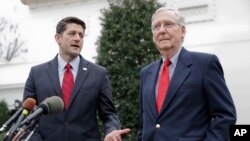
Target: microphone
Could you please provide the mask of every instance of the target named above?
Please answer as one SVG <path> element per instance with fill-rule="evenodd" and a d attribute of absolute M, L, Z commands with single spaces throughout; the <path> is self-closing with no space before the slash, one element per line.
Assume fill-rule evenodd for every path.
<path fill-rule="evenodd" d="M 12 117 L 7 120 L 2 126 L 0 129 L 0 133 L 3 133 L 1 132 L 5 131 L 6 128 L 16 119 L 18 115 L 22 112 L 23 108 L 21 108 L 23 107 L 19 108 L 17 112 L 13 115 L 12 116 Z"/>
<path fill-rule="evenodd" d="M 63 111 L 64 107 L 64 105 L 63 101 L 60 97 L 56 96 L 52 96 L 52 97 L 47 98 L 41 103 L 39 105 L 35 110 L 34 112 L 29 115 L 22 121 L 20 125 L 22 126 L 28 124 L 33 120 L 37 118 L 42 114 L 52 114 L 57 113 Z"/>
<path fill-rule="evenodd" d="M 28 138 L 26 137 L 30 135 L 31 137 L 32 135 L 35 131 L 35 129 L 36 131 L 38 127 L 38 123 L 37 120 L 32 120 L 32 121 L 29 125 L 25 126 L 22 126 L 22 127 L 18 129 L 18 131 L 12 139 L 11 141 L 23 141 L 25 137 L 26 138 Z"/>
<path fill-rule="evenodd" d="M 10 118 L 4 123 L 0 129 L 0 133 L 1 133 L 6 130 L 7 127 L 11 124 L 17 119 L 18 115 L 20 115 L 21 112 L 25 110 L 23 109 L 29 109 L 29 110 L 33 109 L 34 106 L 36 102 L 35 99 L 31 98 L 27 98 L 23 103 L 21 108 L 19 108 L 17 112 Z M 12 130 L 14 128 L 13 126 Z"/>
<path fill-rule="evenodd" d="M 16 123 L 13 128 L 10 132 L 10 134 L 12 137 L 14 133 L 15 133 L 19 126 L 21 122 L 29 113 L 29 111 L 31 111 L 34 107 L 36 104 L 36 100 L 32 98 L 27 98 L 27 104 L 22 106 L 23 108 L 22 114 L 20 115 Z"/>

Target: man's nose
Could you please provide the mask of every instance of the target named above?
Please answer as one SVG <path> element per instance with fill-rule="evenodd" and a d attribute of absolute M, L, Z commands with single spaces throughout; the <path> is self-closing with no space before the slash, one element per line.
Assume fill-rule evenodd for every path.
<path fill-rule="evenodd" d="M 164 24 L 163 23 L 160 27 L 159 32 L 166 32 L 168 30 L 166 29 Z"/>
<path fill-rule="evenodd" d="M 75 34 L 75 40 L 79 40 L 78 41 L 82 39 L 81 35 L 79 34 Z"/>

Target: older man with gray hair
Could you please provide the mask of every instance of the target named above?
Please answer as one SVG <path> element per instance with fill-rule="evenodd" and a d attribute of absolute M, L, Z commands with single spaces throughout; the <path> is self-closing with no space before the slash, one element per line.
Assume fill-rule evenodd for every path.
<path fill-rule="evenodd" d="M 223 69 L 217 56 L 212 54 L 187 51 L 182 45 L 186 33 L 186 29 L 184 19 L 175 9 L 172 9 L 165 7 L 160 8 L 153 14 L 151 27 L 152 29 L 153 41 L 160 53 L 161 57 L 160 59 L 143 68 L 140 73 L 140 118 L 139 141 L 228 141 L 229 137 L 229 125 L 236 123 L 236 112 L 234 104 L 224 78 Z"/>

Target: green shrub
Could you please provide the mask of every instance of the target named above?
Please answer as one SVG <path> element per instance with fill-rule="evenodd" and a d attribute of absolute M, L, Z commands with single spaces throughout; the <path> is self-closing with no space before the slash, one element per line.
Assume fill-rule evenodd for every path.
<path fill-rule="evenodd" d="M 102 28 L 101 35 L 97 41 L 98 51 L 97 63 L 106 67 L 109 73 L 114 99 L 115 105 L 122 123 L 123 128 L 128 127 L 132 129 L 132 133 L 124 138 L 125 141 L 133 141 L 137 140 L 137 135 L 139 124 L 139 72 L 142 67 L 159 58 L 159 54 L 152 41 L 151 24 L 151 17 L 154 11 L 161 6 L 154 0 L 124 0 L 119 6 L 111 3 L 109 9 L 102 10 L 103 16 L 101 19 Z"/>
<path fill-rule="evenodd" d="M 3 100 L 1 101 L 0 102 L 0 126 L 1 126 L 8 120 L 9 116 L 9 111 L 7 103 Z M 3 140 L 3 135 L 4 137 L 5 133 L 1 133 L 0 136 L 0 140 Z"/>

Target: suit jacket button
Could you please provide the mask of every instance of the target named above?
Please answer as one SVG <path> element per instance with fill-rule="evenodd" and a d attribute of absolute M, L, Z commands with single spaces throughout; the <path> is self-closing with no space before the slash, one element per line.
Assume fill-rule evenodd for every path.
<path fill-rule="evenodd" d="M 160 124 L 156 124 L 156 128 L 160 128 Z"/>

